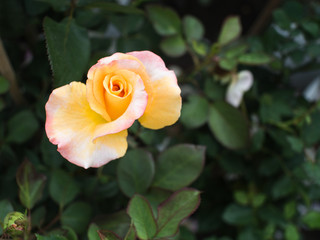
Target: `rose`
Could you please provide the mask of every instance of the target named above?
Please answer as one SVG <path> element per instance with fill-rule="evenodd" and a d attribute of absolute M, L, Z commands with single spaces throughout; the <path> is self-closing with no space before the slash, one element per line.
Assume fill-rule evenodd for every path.
<path fill-rule="evenodd" d="M 160 57 L 150 51 L 140 51 L 142 52 L 118 53 L 101 59 L 89 70 L 86 85 L 79 82 L 74 82 L 56 89 L 52 92 L 46 105 L 46 122 L 45 127 L 48 138 L 54 144 L 58 145 L 58 150 L 62 156 L 72 163 L 85 168 L 102 166 L 110 161 L 123 156 L 127 149 L 127 130 L 137 118 L 143 127 L 154 129 L 159 129 L 175 123 L 180 116 L 181 104 L 180 90 L 174 72 L 168 70 Z"/>

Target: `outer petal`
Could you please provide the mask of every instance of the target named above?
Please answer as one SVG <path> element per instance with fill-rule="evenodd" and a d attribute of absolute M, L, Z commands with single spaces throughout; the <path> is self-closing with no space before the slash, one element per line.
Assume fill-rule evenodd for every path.
<path fill-rule="evenodd" d="M 240 105 L 244 92 L 245 92 L 250 89 L 253 83 L 253 77 L 251 72 L 249 71 L 242 71 L 238 74 L 238 78 L 230 84 L 227 90 L 226 97 L 226 101 L 230 104 L 235 107 L 237 107 Z"/>
<path fill-rule="evenodd" d="M 181 91 L 177 83 L 176 77 L 173 71 L 169 71 L 166 67 L 162 59 L 157 55 L 148 51 L 143 51 L 139 52 L 130 52 L 129 54 L 137 58 L 145 67 L 148 77 L 143 78 L 146 89 L 149 96 L 148 103 L 144 114 L 139 120 L 141 124 L 145 127 L 153 129 L 159 129 L 174 124 L 180 116 L 181 108 L 181 97 L 180 95 Z"/>
<path fill-rule="evenodd" d="M 93 167 L 99 167 L 114 159 L 121 157 L 125 154 L 127 147 L 127 131 L 122 131 L 115 134 L 102 136 L 98 138 L 93 142 L 94 134 L 97 125 L 107 122 L 103 117 L 92 110 L 89 105 L 86 96 L 86 88 L 85 84 L 77 82 L 72 83 L 54 90 L 51 95 L 46 105 L 46 114 L 47 116 L 45 128 L 48 137 L 51 142 L 58 145 L 58 150 L 64 158 L 73 163 L 84 168 Z"/>

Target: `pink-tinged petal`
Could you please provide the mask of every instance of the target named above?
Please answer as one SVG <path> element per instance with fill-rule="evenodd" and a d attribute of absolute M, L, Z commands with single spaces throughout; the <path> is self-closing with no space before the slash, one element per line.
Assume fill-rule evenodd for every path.
<path fill-rule="evenodd" d="M 246 70 L 239 72 L 236 79 L 232 82 L 231 83 L 228 87 L 226 95 L 226 101 L 230 104 L 235 107 L 239 106 L 242 100 L 243 96 L 244 93 L 250 89 L 253 83 L 253 76 L 251 72 Z"/>
<path fill-rule="evenodd" d="M 52 93 L 46 105 L 46 123 L 45 127 L 48 138 L 54 144 L 58 145 L 58 150 L 62 156 L 72 163 L 85 168 L 94 167 L 99 167 L 117 158 L 121 157 L 125 154 L 127 147 L 127 131 L 122 131 L 114 134 L 102 136 L 93 140 L 95 131 L 97 126 L 107 122 L 102 116 L 91 109 L 87 100 L 86 93 L 86 88 L 85 84 L 77 82 L 72 82 L 71 84 L 55 89 Z"/>
<path fill-rule="evenodd" d="M 129 128 L 133 123 L 137 119 L 141 117 L 144 112 L 147 105 L 148 100 L 148 96 L 145 90 L 144 84 L 139 75 L 135 74 L 136 73 L 131 73 L 130 83 L 132 87 L 131 98 L 129 105 L 123 114 L 114 120 L 110 122 L 104 124 L 100 124 L 96 129 L 94 134 L 95 138 L 108 134 L 113 134 Z"/>
<path fill-rule="evenodd" d="M 147 77 L 143 77 L 144 83 L 149 97 L 147 106 L 144 114 L 139 120 L 144 127 L 154 129 L 159 129 L 174 124 L 180 116 L 182 99 L 180 95 L 181 91 L 177 83 L 177 79 L 173 71 L 167 69 L 162 59 L 157 55 L 149 51 L 142 51 L 138 52 L 130 52 L 129 54 L 137 58 L 143 65 L 147 74 Z"/>

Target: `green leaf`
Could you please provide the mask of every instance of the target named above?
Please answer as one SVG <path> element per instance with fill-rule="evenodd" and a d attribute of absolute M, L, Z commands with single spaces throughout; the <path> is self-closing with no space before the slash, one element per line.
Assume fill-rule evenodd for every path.
<path fill-rule="evenodd" d="M 229 71 L 233 70 L 237 66 L 237 62 L 236 59 L 232 58 L 228 59 L 230 58 L 222 58 L 219 62 L 219 66 L 223 69 Z"/>
<path fill-rule="evenodd" d="M 45 164 L 50 167 L 55 168 L 59 167 L 65 160 L 57 150 L 57 147 L 51 143 L 45 133 L 42 138 L 40 147 L 42 159 Z"/>
<path fill-rule="evenodd" d="M 225 19 L 220 32 L 218 39 L 219 44 L 224 45 L 228 44 L 229 43 L 239 37 L 242 29 L 239 17 L 235 16 L 232 16 Z"/>
<path fill-rule="evenodd" d="M 141 10 L 137 8 L 131 6 L 127 6 L 121 5 L 117 3 L 108 2 L 102 1 L 97 1 L 88 4 L 83 7 L 87 8 L 91 8 L 95 9 L 97 8 L 102 11 L 108 13 L 113 12 L 117 13 L 134 14 L 144 14 L 144 11 Z"/>
<path fill-rule="evenodd" d="M 320 212 L 315 211 L 311 211 L 302 217 L 302 221 L 311 229 L 320 229 Z"/>
<path fill-rule="evenodd" d="M 285 228 L 285 239 L 288 240 L 298 240 L 300 239 L 300 235 L 296 226 L 292 224 L 288 224 Z"/>
<path fill-rule="evenodd" d="M 101 217 L 100 218 L 96 223 L 99 227 L 101 229 L 107 229 L 113 232 L 114 232 L 121 237 L 124 238 L 130 227 L 131 223 L 130 217 L 127 214 L 124 210 L 112 214 Z"/>
<path fill-rule="evenodd" d="M 87 225 L 89 224 L 92 211 L 90 205 L 84 202 L 75 202 L 68 206 L 61 216 L 61 221 L 62 225 L 67 226 L 71 228 L 77 233 L 82 233 L 87 230 Z"/>
<path fill-rule="evenodd" d="M 99 231 L 99 227 L 94 223 L 90 224 L 88 231 L 88 239 L 91 240 L 101 240 L 98 232 Z"/>
<path fill-rule="evenodd" d="M 157 229 L 157 225 L 150 205 L 148 201 L 143 197 L 139 195 L 136 195 L 130 200 L 127 211 L 132 220 L 133 223 L 137 232 L 138 237 L 141 239 L 151 239 L 155 236 Z"/>
<path fill-rule="evenodd" d="M 245 119 L 241 113 L 236 109 L 228 104 L 222 101 L 217 101 L 210 107 L 209 116 L 209 126 L 212 132 L 220 143 L 226 147 L 232 149 L 239 149 L 244 148 L 248 145 L 249 132 L 247 123 Z"/>
<path fill-rule="evenodd" d="M 9 89 L 10 85 L 8 80 L 2 76 L 0 76 L 0 94 L 6 93 Z"/>
<path fill-rule="evenodd" d="M 248 65 L 260 65 L 269 63 L 271 60 L 271 58 L 267 55 L 263 53 L 248 53 L 241 55 L 238 59 L 239 63 L 245 64 Z"/>
<path fill-rule="evenodd" d="M 181 32 L 181 21 L 179 17 L 175 11 L 173 9 L 165 7 L 159 6 L 153 5 L 155 6 L 150 6 L 147 8 L 147 12 L 150 19 L 154 27 L 158 34 L 165 36 L 175 35 L 176 34 Z"/>
<path fill-rule="evenodd" d="M 320 27 L 319 29 L 319 25 L 315 22 L 307 20 L 306 20 L 301 23 L 301 24 L 304 30 L 306 31 L 314 37 L 317 37 L 319 33 Z"/>
<path fill-rule="evenodd" d="M 314 113 L 310 115 L 311 119 L 311 123 L 304 123 L 301 129 L 301 136 L 305 144 L 305 145 L 310 146 L 314 144 L 319 142 L 320 138 L 320 113 L 319 111 L 315 111 Z"/>
<path fill-rule="evenodd" d="M 161 154 L 158 159 L 156 163 L 156 172 L 153 184 L 153 186 L 159 187 L 165 189 L 174 191 L 186 186 L 192 183 L 200 174 L 203 168 L 204 164 L 204 160 L 205 148 L 202 146 L 198 146 L 186 144 L 181 145 L 177 145 L 168 149 Z"/>
<path fill-rule="evenodd" d="M 60 169 L 58 169 L 53 171 L 51 177 L 49 187 L 49 191 L 51 196 L 53 200 L 57 202 L 61 208 L 74 199 L 80 190 L 78 185 L 76 181 L 69 175 L 64 171 Z"/>
<path fill-rule="evenodd" d="M 124 157 L 120 159 L 117 170 L 118 181 L 120 189 L 129 197 L 136 193 L 144 193 L 148 189 L 152 182 L 154 176 L 155 168 L 153 159 L 150 153 L 140 149 L 136 149 L 134 150 L 128 151 Z"/>
<path fill-rule="evenodd" d="M 188 98 L 188 103 L 185 103 L 182 108 L 181 117 L 180 119 L 185 126 L 189 128 L 197 128 L 205 124 L 208 118 L 209 106 L 208 102 L 205 98 L 198 95 L 193 95 Z"/>
<path fill-rule="evenodd" d="M 106 230 L 101 230 L 98 232 L 101 240 L 121 240 L 121 238 L 114 233 L 110 231 Z"/>
<path fill-rule="evenodd" d="M 46 38 L 47 47 L 49 58 L 53 72 L 54 78 L 54 86 L 57 87 L 67 84 L 73 81 L 80 81 L 87 67 L 90 54 L 90 41 L 86 30 L 76 25 L 75 21 L 71 20 L 66 20 L 58 23 L 47 17 L 44 20 L 44 30 Z"/>
<path fill-rule="evenodd" d="M 5 199 L 0 201 L 0 222 L 2 222 L 3 223 L 5 218 L 7 214 L 14 211 L 13 206 L 11 204 L 8 200 Z M 3 230 L 1 226 L 0 229 L 0 236 L 3 232 Z"/>
<path fill-rule="evenodd" d="M 57 234 L 51 234 L 47 236 L 42 236 L 38 234 L 35 234 L 37 239 L 38 240 L 70 240 L 65 237 Z"/>
<path fill-rule="evenodd" d="M 132 224 L 129 229 L 124 239 L 125 240 L 136 240 L 136 232 L 133 224 Z"/>
<path fill-rule="evenodd" d="M 204 34 L 204 28 L 201 22 L 195 17 L 190 15 L 186 15 L 183 19 L 183 28 L 185 36 L 188 42 L 190 43 L 194 40 L 199 40 L 203 38 Z"/>
<path fill-rule="evenodd" d="M 250 227 L 248 227 L 239 234 L 238 240 L 261 240 L 262 238 L 261 233 L 258 229 Z"/>
<path fill-rule="evenodd" d="M 39 124 L 33 113 L 29 110 L 23 110 L 16 114 L 10 119 L 9 118 L 8 127 L 8 132 L 7 141 L 10 142 L 20 144 L 25 142 L 31 138 L 39 128 Z"/>
<path fill-rule="evenodd" d="M 18 186 L 19 186 L 19 197 L 22 204 L 28 209 L 32 209 L 35 204 L 41 199 L 43 189 L 44 189 L 46 179 L 45 175 L 37 173 L 35 169 L 32 164 L 28 161 L 24 161 L 20 166 L 17 172 L 16 178 Z"/>
<path fill-rule="evenodd" d="M 277 9 L 272 12 L 274 20 L 282 29 L 286 30 L 290 28 L 290 26 L 291 22 L 286 13 L 283 9 Z"/>
<path fill-rule="evenodd" d="M 252 225 L 254 222 L 254 218 L 252 209 L 248 207 L 231 204 L 225 210 L 222 217 L 223 217 L 223 220 L 232 225 Z"/>
<path fill-rule="evenodd" d="M 320 166 L 317 164 L 313 163 L 309 161 L 308 161 L 304 163 L 303 164 L 303 168 L 305 172 L 310 179 L 311 180 L 316 184 L 319 186 L 320 184 Z"/>
<path fill-rule="evenodd" d="M 181 221 L 191 215 L 198 207 L 200 203 L 200 192 L 196 190 L 192 189 L 184 189 L 174 193 L 165 201 L 158 207 L 158 216 L 157 220 L 158 226 L 158 231 L 156 237 L 160 238 L 161 237 L 167 237 L 175 235 L 177 233 L 179 225 Z"/>
<path fill-rule="evenodd" d="M 262 206 L 266 199 L 266 195 L 264 194 L 260 194 L 262 193 L 258 194 L 257 194 L 253 196 L 252 201 L 252 206 L 256 208 L 260 207 L 261 206 Z"/>
<path fill-rule="evenodd" d="M 240 204 L 245 205 L 247 205 L 249 202 L 248 194 L 244 191 L 238 191 L 234 192 L 234 197 L 236 201 Z"/>
<path fill-rule="evenodd" d="M 294 186 L 290 178 L 286 176 L 283 177 L 276 181 L 272 189 L 272 194 L 275 199 L 278 199 L 286 196 L 294 191 Z"/>
<path fill-rule="evenodd" d="M 295 201 L 291 201 L 287 203 L 286 203 L 284 207 L 284 217 L 288 220 L 292 219 L 296 213 L 296 203 Z"/>
<path fill-rule="evenodd" d="M 185 54 L 186 52 L 186 45 L 183 39 L 180 35 L 175 35 L 173 36 L 167 37 L 161 41 L 160 46 L 161 50 L 166 54 L 171 57 L 179 57 Z"/>
<path fill-rule="evenodd" d="M 245 53 L 248 48 L 248 45 L 244 43 L 239 43 L 241 44 L 237 44 L 227 49 L 225 54 L 226 58 L 229 58 L 227 59 L 238 57 L 240 55 Z"/>

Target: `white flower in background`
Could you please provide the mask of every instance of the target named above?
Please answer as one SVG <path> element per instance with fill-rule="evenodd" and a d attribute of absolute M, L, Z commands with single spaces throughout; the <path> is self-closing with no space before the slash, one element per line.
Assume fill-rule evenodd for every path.
<path fill-rule="evenodd" d="M 226 101 L 230 104 L 235 107 L 238 107 L 240 104 L 244 93 L 250 89 L 253 83 L 253 76 L 251 72 L 247 70 L 245 70 L 240 72 L 235 76 L 233 77 L 232 81 L 228 87 L 226 95 Z"/>
<path fill-rule="evenodd" d="M 308 101 L 311 102 L 318 101 L 320 98 L 320 76 L 316 78 L 315 78 L 306 88 L 303 93 L 304 98 Z"/>

